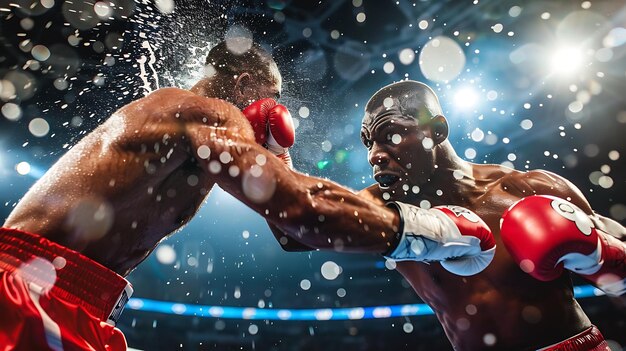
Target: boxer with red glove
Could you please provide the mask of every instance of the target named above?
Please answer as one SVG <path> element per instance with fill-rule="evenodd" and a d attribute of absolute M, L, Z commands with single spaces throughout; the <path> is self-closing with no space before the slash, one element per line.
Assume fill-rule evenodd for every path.
<path fill-rule="evenodd" d="M 279 104 L 273 99 L 269 98 L 258 100 L 251 104 L 242 111 L 252 126 L 257 143 L 265 147 L 291 168 L 293 167 L 290 155 L 288 149 L 295 143 L 295 130 L 291 116 L 287 108 L 283 105 Z"/>
<path fill-rule="evenodd" d="M 424 262 L 435 261 L 440 262 L 443 268 L 456 275 L 467 276 L 476 274 L 484 270 L 491 262 L 495 254 L 495 242 L 492 232 L 482 219 L 472 211 L 458 206 L 437 206 L 428 210 L 412 205 L 400 202 L 392 202 L 388 205 L 396 208 L 400 215 L 401 223 L 400 238 L 397 244 L 386 257 L 398 261 L 420 261 Z"/>
<path fill-rule="evenodd" d="M 510 253 L 523 270 L 538 280 L 549 281 L 558 278 L 565 268 L 580 275 L 609 295 L 618 296 L 626 293 L 626 245 L 610 235 L 596 229 L 590 217 L 574 204 L 553 196 L 537 195 L 522 199 L 505 211 L 501 221 L 501 235 L 504 243 Z"/>
<path fill-rule="evenodd" d="M 219 177 L 233 178 L 232 174 L 219 175 L 207 168 L 211 152 L 207 147 L 217 141 L 239 139 L 255 151 L 255 157 L 269 152 L 255 145 L 246 120 L 239 111 L 251 101 L 280 94 L 282 78 L 271 56 L 255 42 L 246 52 L 232 53 L 225 41 L 211 48 L 206 61 L 212 68 L 212 73 L 204 77 L 188 91 L 175 88 L 160 89 L 121 108 L 67 152 L 20 200 L 0 229 L 0 351 L 100 350 L 115 351 L 128 349 L 122 331 L 113 327 L 132 290 L 124 278 L 153 251 L 160 241 L 186 224 L 197 211 Z M 245 173 L 254 159 L 240 168 Z"/>

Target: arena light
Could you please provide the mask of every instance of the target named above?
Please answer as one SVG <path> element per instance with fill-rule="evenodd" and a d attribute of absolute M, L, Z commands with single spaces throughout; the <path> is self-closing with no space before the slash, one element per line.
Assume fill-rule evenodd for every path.
<path fill-rule="evenodd" d="M 26 175 L 30 173 L 31 171 L 31 167 L 29 163 L 24 161 L 19 163 L 15 166 L 15 168 L 18 174 L 22 175 Z"/>
<path fill-rule="evenodd" d="M 582 67 L 583 61 L 583 54 L 582 50 L 572 46 L 562 46 L 556 49 L 551 57 L 551 65 L 552 73 L 560 75 L 570 75 L 576 73 Z"/>
<path fill-rule="evenodd" d="M 468 110 L 476 106 L 478 102 L 479 96 L 473 88 L 469 87 L 465 87 L 460 89 L 455 93 L 454 98 L 454 103 L 457 108 L 464 110 Z"/>
<path fill-rule="evenodd" d="M 27 176 L 34 179 L 40 179 L 44 175 L 47 170 L 41 168 L 26 161 L 22 161 L 14 165 L 15 172 L 21 176 Z"/>
<path fill-rule="evenodd" d="M 428 315 L 434 315 L 433 311 L 427 304 L 414 304 L 343 308 L 299 309 L 270 309 L 250 307 L 215 306 L 205 305 L 187 304 L 139 298 L 131 298 L 125 307 L 133 310 L 169 314 L 211 318 L 259 320 L 290 320 L 307 321 L 376 319 Z M 602 291 L 590 285 L 573 287 L 575 298 L 585 298 L 605 295 Z"/>

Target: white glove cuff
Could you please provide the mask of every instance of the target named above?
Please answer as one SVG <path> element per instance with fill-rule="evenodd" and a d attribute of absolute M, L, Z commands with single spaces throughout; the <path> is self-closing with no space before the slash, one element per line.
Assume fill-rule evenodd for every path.
<path fill-rule="evenodd" d="M 457 226 L 447 215 L 438 210 L 427 210 L 411 205 L 399 202 L 391 202 L 386 206 L 396 208 L 400 215 L 400 227 L 398 244 L 383 256 L 388 259 L 399 261 L 439 261 L 446 270 L 457 275 L 466 276 L 477 274 L 486 268 L 491 262 L 495 254 L 495 247 L 489 250 L 481 251 L 480 240 L 476 237 L 469 235 L 462 235 Z"/>
<path fill-rule="evenodd" d="M 288 150 L 288 148 L 285 148 L 280 145 L 275 139 L 272 134 L 268 129 L 268 136 L 266 144 L 267 148 L 272 154 L 276 155 L 280 155 L 286 153 Z"/>

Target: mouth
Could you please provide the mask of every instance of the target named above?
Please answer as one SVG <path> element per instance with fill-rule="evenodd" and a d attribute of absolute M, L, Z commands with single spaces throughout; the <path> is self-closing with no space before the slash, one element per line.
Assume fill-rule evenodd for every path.
<path fill-rule="evenodd" d="M 395 184 L 401 179 L 398 175 L 390 173 L 381 173 L 383 172 L 376 174 L 374 177 L 376 182 L 379 183 L 380 188 L 385 189 L 387 189 L 391 187 Z"/>

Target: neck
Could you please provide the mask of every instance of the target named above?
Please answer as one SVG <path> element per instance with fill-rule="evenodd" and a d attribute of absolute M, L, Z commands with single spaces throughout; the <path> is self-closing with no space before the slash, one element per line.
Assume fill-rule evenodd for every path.
<path fill-rule="evenodd" d="M 458 156 L 447 139 L 442 144 L 438 145 L 437 149 L 434 156 L 435 160 L 436 168 L 429 178 L 427 182 L 420 187 L 420 192 L 415 196 L 420 200 L 428 200 L 432 206 L 451 204 L 458 205 L 463 205 L 469 203 L 471 195 L 475 186 L 475 182 L 472 165 Z"/>
<path fill-rule="evenodd" d="M 204 78 L 199 81 L 191 88 L 189 90 L 193 93 L 204 97 L 211 98 L 221 98 L 221 94 L 217 91 L 215 87 L 217 86 L 212 79 L 208 78 Z"/>

